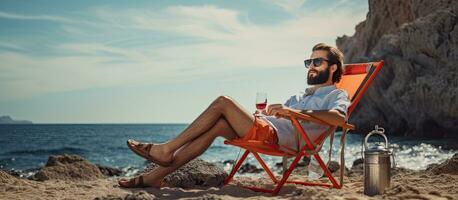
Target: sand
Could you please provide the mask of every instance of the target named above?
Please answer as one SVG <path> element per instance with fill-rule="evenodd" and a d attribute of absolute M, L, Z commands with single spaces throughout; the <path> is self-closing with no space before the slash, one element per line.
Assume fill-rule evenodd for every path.
<path fill-rule="evenodd" d="M 119 187 L 117 183 L 118 177 L 95 176 L 88 173 L 95 171 L 91 169 L 92 163 L 85 161 L 82 157 L 65 155 L 61 156 L 50 157 L 51 162 L 55 157 L 62 161 L 55 165 L 49 164 L 41 169 L 37 174 L 44 171 L 48 173 L 45 179 L 39 180 L 35 179 L 31 180 L 16 177 L 0 170 L 0 199 L 97 199 L 104 200 L 125 199 L 130 200 L 141 199 L 145 200 L 154 199 L 346 199 L 350 200 L 367 199 L 458 199 L 458 153 L 451 158 L 443 162 L 429 166 L 426 170 L 417 171 L 399 168 L 392 169 L 391 187 L 386 190 L 384 194 L 371 197 L 363 195 L 363 184 L 362 164 L 355 165 L 346 174 L 344 181 L 345 183 L 343 189 L 330 189 L 322 187 L 314 187 L 290 184 L 285 185 L 276 197 L 270 194 L 254 192 L 237 186 L 233 184 L 239 182 L 245 185 L 252 185 L 272 188 L 273 184 L 265 173 L 236 176 L 232 184 L 220 187 L 202 187 L 202 183 L 199 187 L 190 188 L 186 185 L 181 185 L 187 188 L 174 187 L 129 189 Z M 306 180 L 306 175 L 305 167 L 298 167 L 293 173 L 289 180 Z M 195 162 L 199 165 L 208 167 L 201 167 L 199 174 L 208 174 L 210 164 L 206 165 Z M 191 170 L 185 167 L 179 174 L 183 176 L 190 176 Z M 85 166 L 89 171 L 74 170 L 75 166 Z M 213 185 L 220 185 L 224 179 L 216 179 L 220 182 Z M 321 178 L 319 182 L 327 182 L 327 178 Z M 196 186 L 205 179 L 199 179 Z M 175 178 L 182 179 L 178 174 Z"/>
<path fill-rule="evenodd" d="M 346 183 L 342 189 L 329 189 L 321 187 L 310 187 L 288 184 L 283 188 L 278 196 L 273 197 L 269 194 L 258 193 L 232 185 L 224 186 L 220 188 L 193 189 L 171 188 L 167 187 L 159 189 L 148 188 L 138 189 L 132 189 L 118 188 L 116 178 L 105 178 L 93 180 L 63 181 L 59 180 L 35 181 L 15 178 L 4 173 L 0 175 L 0 199 L 93 199 L 97 197 L 109 199 L 123 199 L 126 195 L 142 191 L 146 191 L 151 199 L 458 199 L 458 175 L 452 174 L 435 174 L 428 171 L 415 171 L 405 170 L 392 177 L 391 188 L 387 190 L 385 194 L 372 197 L 363 195 L 363 182 L 361 174 L 345 178 Z M 234 179 L 246 184 L 264 185 L 271 186 L 270 179 L 264 178 L 260 178 L 265 175 L 261 173 L 251 177 L 244 176 Z M 295 173 L 292 177 L 297 179 L 303 176 Z M 324 178 L 320 181 L 326 181 Z"/>

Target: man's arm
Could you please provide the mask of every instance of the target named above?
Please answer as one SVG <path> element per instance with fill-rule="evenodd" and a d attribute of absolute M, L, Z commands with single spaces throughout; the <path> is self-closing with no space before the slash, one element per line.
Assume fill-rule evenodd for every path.
<path fill-rule="evenodd" d="M 311 116 L 322 120 L 328 122 L 333 125 L 341 125 L 345 124 L 346 121 L 345 120 L 346 117 L 339 111 L 334 109 L 332 110 L 300 110 L 300 113 L 306 114 Z"/>

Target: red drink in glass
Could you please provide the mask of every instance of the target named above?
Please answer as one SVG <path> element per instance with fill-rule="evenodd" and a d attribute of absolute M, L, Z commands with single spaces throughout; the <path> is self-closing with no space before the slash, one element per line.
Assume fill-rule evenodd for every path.
<path fill-rule="evenodd" d="M 257 109 L 260 110 L 264 110 L 266 108 L 267 104 L 268 103 L 257 103 L 256 106 Z"/>
<path fill-rule="evenodd" d="M 267 104 L 267 94 L 263 92 L 258 92 L 256 95 L 256 108 L 258 112 L 258 113 L 262 113 L 262 111 L 266 108 Z"/>

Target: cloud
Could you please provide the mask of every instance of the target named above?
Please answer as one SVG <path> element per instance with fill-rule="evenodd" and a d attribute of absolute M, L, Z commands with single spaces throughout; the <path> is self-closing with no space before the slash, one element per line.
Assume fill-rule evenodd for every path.
<path fill-rule="evenodd" d="M 52 50 L 60 53 L 41 56 L 4 50 L 0 52 L 0 92 L 4 94 L 0 100 L 29 97 L 42 94 L 123 85 L 162 84 L 166 82 L 187 81 L 201 78 L 207 75 L 241 71 L 247 68 L 267 69 L 280 67 L 301 66 L 302 61 L 310 53 L 309 49 L 318 42 L 334 43 L 336 36 L 353 32 L 353 26 L 364 18 L 364 14 L 355 15 L 352 10 L 338 9 L 333 10 L 333 15 L 328 15 L 329 12 L 299 13 L 290 19 L 275 24 L 259 25 L 250 21 L 238 11 L 209 5 L 200 6 L 170 6 L 162 10 L 145 8 L 120 10 L 104 7 L 93 9 L 87 15 L 94 19 L 87 23 L 77 19 L 45 15 L 29 16 L 0 12 L 0 17 L 19 20 L 46 20 L 60 22 L 62 30 L 76 39 L 53 46 Z M 289 7 L 282 1 L 277 1 L 278 6 L 293 10 L 304 3 L 299 1 Z M 69 26 L 66 23 L 83 22 Z M 8 46 L 8 43 L 0 43 L 0 46 Z"/>
<path fill-rule="evenodd" d="M 13 43 L 8 42 L 0 41 L 0 48 L 5 48 L 14 50 L 18 50 L 21 51 L 26 50 L 25 48 L 19 45 L 17 45 Z"/>
<path fill-rule="evenodd" d="M 155 31 L 164 34 L 176 34 L 180 36 L 198 38 L 204 41 L 197 44 L 178 44 L 162 48 L 155 53 L 169 59 L 174 59 L 178 54 L 181 58 L 185 57 L 206 60 L 218 60 L 225 61 L 227 67 L 272 67 L 293 66 L 299 63 L 307 49 L 313 44 L 323 41 L 333 44 L 336 36 L 353 31 L 353 27 L 364 15 L 355 15 L 349 10 L 336 10 L 332 16 L 325 12 L 310 13 L 304 14 L 278 24 L 268 25 L 257 25 L 247 21 L 242 21 L 241 14 L 236 11 L 207 5 L 208 6 L 172 6 L 161 12 L 156 12 L 152 10 L 127 10 L 123 12 L 116 12 L 104 10 L 98 10 L 99 17 L 113 21 L 125 21 L 126 29 L 133 28 Z"/>
<path fill-rule="evenodd" d="M 307 1 L 305 0 L 271 0 L 267 1 L 264 2 L 268 3 L 271 3 L 277 6 L 278 6 L 288 12 L 295 12 L 299 10 L 304 4 Z"/>
<path fill-rule="evenodd" d="M 51 21 L 69 23 L 73 23 L 76 21 L 63 17 L 59 16 L 45 15 L 24 15 L 13 13 L 9 13 L 0 11 L 0 18 L 12 19 L 19 20 L 40 20 Z"/>

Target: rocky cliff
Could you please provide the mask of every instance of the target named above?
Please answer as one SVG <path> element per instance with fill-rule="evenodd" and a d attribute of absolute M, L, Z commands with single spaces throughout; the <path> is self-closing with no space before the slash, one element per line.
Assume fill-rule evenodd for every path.
<path fill-rule="evenodd" d="M 0 116 L 0 124 L 32 124 L 32 122 L 31 121 L 23 120 L 15 120 L 13 119 L 9 116 Z"/>
<path fill-rule="evenodd" d="M 373 129 L 374 124 L 378 124 L 386 128 L 388 134 L 420 137 L 441 138 L 458 137 L 458 4 L 458 0 L 369 0 L 369 11 L 365 20 L 357 25 L 354 36 L 343 36 L 336 39 L 337 46 L 345 53 L 345 62 L 349 63 L 381 60 L 385 60 L 385 66 L 380 72 L 354 112 L 350 120 L 357 125 L 358 133 L 366 133 Z"/>

